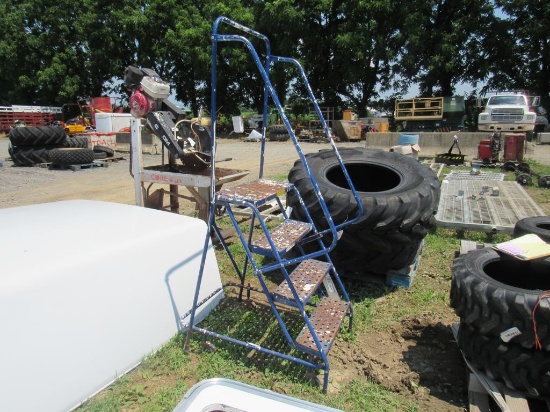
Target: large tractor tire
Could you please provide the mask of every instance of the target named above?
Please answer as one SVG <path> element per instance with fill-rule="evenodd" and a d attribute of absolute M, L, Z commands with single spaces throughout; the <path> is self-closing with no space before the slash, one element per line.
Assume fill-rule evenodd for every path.
<path fill-rule="evenodd" d="M 88 143 L 89 145 L 88 139 L 85 137 L 73 136 L 75 137 L 67 137 L 64 143 L 63 142 L 63 147 L 72 148 L 88 148 Z"/>
<path fill-rule="evenodd" d="M 501 255 L 488 247 L 469 252 L 456 258 L 453 263 L 450 296 L 450 304 L 464 323 L 475 328 L 486 336 L 501 338 L 519 346 L 529 349 L 535 348 L 537 339 L 544 351 L 550 351 L 550 299 L 545 297 L 545 291 L 550 289 L 550 264 L 540 260 L 523 261 L 515 258 Z"/>
<path fill-rule="evenodd" d="M 269 127 L 269 141 L 286 141 L 290 139 L 290 136 L 287 130 L 285 125 L 273 125 Z"/>
<path fill-rule="evenodd" d="M 358 222 L 354 224 L 355 230 L 367 229 L 379 234 L 396 230 L 405 231 L 412 230 L 416 225 L 431 227 L 439 199 L 440 189 L 438 178 L 430 168 L 409 157 L 397 153 L 366 149 L 357 147 L 339 151 L 353 185 L 358 192 L 364 211 L 363 215 Z M 338 224 L 355 217 L 357 210 L 357 204 L 349 187 L 333 150 L 322 150 L 317 153 L 306 155 L 308 163 L 334 221 Z M 295 185 L 302 197 L 315 223 L 326 229 L 327 223 L 314 191 L 313 186 L 301 162 L 297 160 L 289 174 L 289 181 Z M 305 217 L 303 211 L 298 207 L 293 207 L 293 212 L 298 220 Z M 298 206 L 295 198 L 290 196 L 288 200 L 290 206 Z"/>
<path fill-rule="evenodd" d="M 527 234 L 535 234 L 547 242 L 550 242 L 550 216 L 538 216 L 532 217 L 524 218 L 516 222 L 514 229 L 513 236 L 518 237 Z"/>
<path fill-rule="evenodd" d="M 8 151 L 15 166 L 33 166 L 40 163 L 48 163 L 52 160 L 50 156 L 52 151 L 57 149 L 59 146 L 55 145 L 53 146 L 30 146 L 10 147 Z"/>
<path fill-rule="evenodd" d="M 14 146 L 28 146 L 61 145 L 65 142 L 66 134 L 62 128 L 58 126 L 36 126 L 32 127 L 17 127 L 10 130 L 9 135 L 10 142 Z"/>
<path fill-rule="evenodd" d="M 94 161 L 94 154 L 93 150 L 85 148 L 63 148 L 59 149 L 53 150 L 50 154 L 52 164 L 56 166 L 67 166 L 74 165 L 89 164 Z"/>
<path fill-rule="evenodd" d="M 400 270 L 413 263 L 418 253 L 421 243 L 429 228 L 433 226 L 440 192 L 438 179 L 434 172 L 414 159 L 396 153 L 360 148 L 352 148 L 339 151 L 352 183 L 356 189 L 364 209 L 363 215 L 357 223 L 345 227 L 336 247 L 330 255 L 341 275 L 369 272 L 383 274 L 391 270 Z M 305 155 L 334 222 L 340 224 L 355 217 L 358 211 L 358 205 L 349 187 L 333 150 L 323 150 L 317 153 Z M 313 190 L 313 186 L 302 164 L 298 160 L 289 173 L 289 181 L 296 186 L 314 222 L 319 229 L 326 229 L 328 224 Z M 306 217 L 295 196 L 289 196 L 288 203 L 292 208 L 292 218 L 305 221 Z"/>
<path fill-rule="evenodd" d="M 486 336 L 477 329 L 461 322 L 458 335 L 458 344 L 464 355 L 473 365 L 482 370 L 492 379 L 502 381 L 510 388 L 521 391 L 526 391 L 533 396 L 550 396 L 550 357 L 547 352 L 534 349 L 526 349 L 516 344 L 503 342 L 500 338 Z"/>

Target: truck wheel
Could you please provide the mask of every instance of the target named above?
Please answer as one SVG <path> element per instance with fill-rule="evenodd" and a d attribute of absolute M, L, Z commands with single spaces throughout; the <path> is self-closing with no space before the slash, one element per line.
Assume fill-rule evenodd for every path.
<path fill-rule="evenodd" d="M 87 148 L 88 146 L 88 140 L 86 137 L 82 137 L 74 136 L 75 137 L 68 136 L 65 141 L 63 145 L 63 147 L 72 148 Z"/>
<path fill-rule="evenodd" d="M 36 126 L 34 127 L 17 127 L 10 130 L 9 135 L 10 142 L 15 146 L 59 145 L 63 144 L 66 138 L 65 130 L 58 126 Z"/>
<path fill-rule="evenodd" d="M 37 164 L 44 163 L 49 163 L 51 160 L 50 156 L 51 152 L 60 146 L 27 146 L 17 147 L 15 146 L 10 148 L 10 155 L 14 165 L 19 166 L 33 166 Z"/>
<path fill-rule="evenodd" d="M 482 334 L 500 339 L 502 334 L 511 334 L 509 342 L 530 349 L 535 347 L 535 333 L 533 325 L 533 312 L 535 308 L 535 320 L 537 327 L 537 337 L 545 351 L 550 351 L 550 301 L 542 298 L 546 290 L 550 290 L 549 264 L 541 260 L 524 261 L 511 257 L 504 256 L 489 248 L 471 251 L 458 257 L 453 261 L 450 295 L 450 304 L 462 322 L 479 330 Z"/>
<path fill-rule="evenodd" d="M 93 150 L 85 148 L 62 148 L 53 150 L 50 154 L 52 164 L 58 166 L 68 166 L 73 165 L 88 164 L 94 162 L 94 154 Z"/>
<path fill-rule="evenodd" d="M 547 242 L 550 242 L 550 216 L 539 216 L 533 217 L 524 218 L 516 222 L 514 229 L 513 236 L 518 237 L 527 234 L 535 234 Z"/>
<path fill-rule="evenodd" d="M 526 391 L 533 396 L 548 396 L 550 392 L 550 357 L 547 352 L 534 349 L 526 349 L 511 343 L 506 343 L 497 337 L 486 336 L 477 329 L 461 322 L 457 341 L 464 355 L 472 364 L 485 371 L 491 379 L 502 381 L 511 389 Z"/>

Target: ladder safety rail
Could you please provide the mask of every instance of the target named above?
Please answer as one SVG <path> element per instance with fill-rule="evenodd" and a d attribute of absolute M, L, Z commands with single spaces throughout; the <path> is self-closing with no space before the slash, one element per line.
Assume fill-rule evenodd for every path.
<path fill-rule="evenodd" d="M 293 64 L 297 68 L 308 95 L 321 122 L 331 145 L 333 151 L 339 163 L 348 185 L 358 205 L 358 211 L 356 216 L 350 220 L 335 227 L 337 231 L 344 227 L 357 222 L 363 214 L 363 206 L 358 194 L 352 182 L 346 167 L 338 151 L 332 135 L 332 133 L 325 119 L 308 81 L 302 66 L 296 59 L 292 58 L 277 56 L 271 56 L 273 62 L 281 62 Z M 309 166 L 302 151 L 297 143 L 297 139 L 292 132 L 291 136 L 295 142 L 301 160 L 307 172 L 312 178 L 312 182 L 316 192 L 319 192 L 317 183 L 313 177 Z M 289 122 L 287 129 L 291 130 L 290 124 Z M 326 214 L 330 215 L 327 209 Z"/>

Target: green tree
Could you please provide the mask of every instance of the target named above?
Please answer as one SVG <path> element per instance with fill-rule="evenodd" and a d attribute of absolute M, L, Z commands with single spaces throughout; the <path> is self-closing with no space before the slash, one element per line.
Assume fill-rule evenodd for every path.
<path fill-rule="evenodd" d="M 453 95 L 456 84 L 462 82 L 476 83 L 488 75 L 487 57 L 484 51 L 485 39 L 491 36 L 490 29 L 494 20 L 494 9 L 492 3 L 484 0 L 433 0 L 428 2 L 418 1 L 409 2 L 404 25 L 404 33 L 407 37 L 406 44 L 402 51 L 400 62 L 400 74 L 411 82 L 418 83 L 422 97 L 436 95 L 449 96 Z"/>
<path fill-rule="evenodd" d="M 489 85 L 496 88 L 510 87 L 508 88 L 526 89 L 541 96 L 543 103 L 547 110 L 550 106 L 550 38 L 547 33 L 550 25 L 550 3 L 543 1 L 505 0 L 497 0 L 496 4 L 501 8 L 505 14 L 500 20 L 504 42 L 506 47 L 505 53 L 500 53 L 494 56 L 494 64 L 492 68 L 494 75 L 489 81 Z"/>

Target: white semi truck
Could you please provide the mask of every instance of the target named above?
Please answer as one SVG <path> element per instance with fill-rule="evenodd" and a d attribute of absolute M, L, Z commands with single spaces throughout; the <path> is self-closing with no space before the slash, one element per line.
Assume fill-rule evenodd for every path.
<path fill-rule="evenodd" d="M 516 132 L 532 132 L 535 128 L 537 116 L 535 109 L 540 103 L 540 96 L 530 96 L 526 91 L 503 91 L 501 92 L 496 92 L 487 98 L 478 100 L 478 106 L 482 107 L 482 111 L 478 116 L 478 130 L 482 131 L 499 132 L 503 131 Z M 484 100 L 487 103 L 483 104 Z"/>

